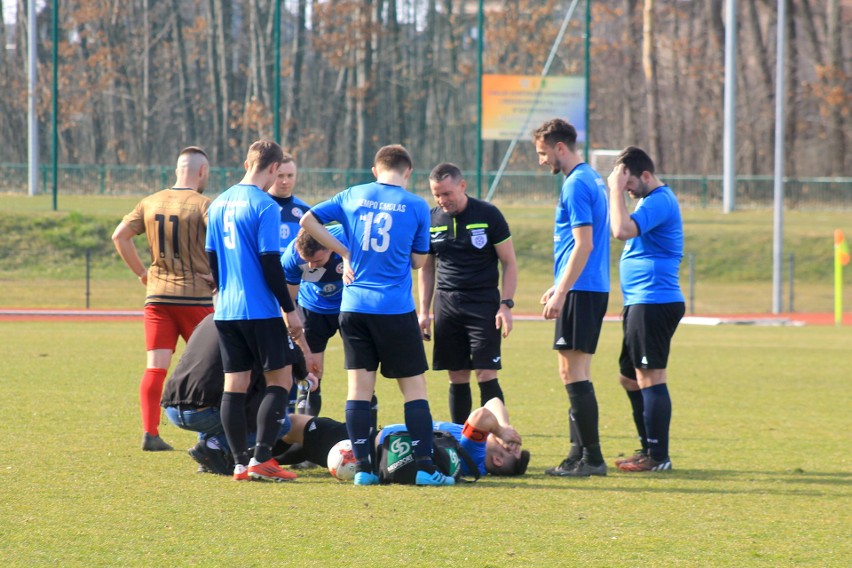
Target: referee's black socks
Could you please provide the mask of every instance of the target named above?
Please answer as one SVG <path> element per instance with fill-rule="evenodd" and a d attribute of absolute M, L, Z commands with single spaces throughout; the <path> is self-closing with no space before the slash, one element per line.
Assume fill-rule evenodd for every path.
<path fill-rule="evenodd" d="M 449 409 L 452 422 L 459 424 L 464 424 L 471 412 L 472 408 L 472 399 L 470 383 L 450 383 L 449 392 Z"/>
<path fill-rule="evenodd" d="M 480 395 L 480 405 L 484 406 L 487 402 L 493 398 L 499 398 L 501 402 L 505 402 L 502 389 L 499 383 L 499 379 L 495 377 L 494 379 L 482 382 L 479 383 Z"/>

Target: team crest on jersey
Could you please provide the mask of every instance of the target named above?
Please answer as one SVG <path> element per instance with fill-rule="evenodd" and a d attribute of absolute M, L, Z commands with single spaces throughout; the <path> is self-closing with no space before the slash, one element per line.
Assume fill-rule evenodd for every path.
<path fill-rule="evenodd" d="M 280 238 L 283 239 L 288 239 L 290 235 L 290 228 L 289 226 L 285 224 L 281 224 L 280 227 Z"/>
<path fill-rule="evenodd" d="M 471 232 L 471 242 L 476 249 L 481 249 L 487 244 L 488 240 L 487 234 L 485 233 L 485 229 L 473 229 Z"/>
<path fill-rule="evenodd" d="M 300 218 L 304 215 L 301 209 L 297 207 L 294 207 L 291 211 L 292 215 L 296 218 Z"/>
<path fill-rule="evenodd" d="M 335 269 L 338 274 L 343 274 L 344 269 L 344 265 L 342 261 L 341 263 L 338 263 Z"/>

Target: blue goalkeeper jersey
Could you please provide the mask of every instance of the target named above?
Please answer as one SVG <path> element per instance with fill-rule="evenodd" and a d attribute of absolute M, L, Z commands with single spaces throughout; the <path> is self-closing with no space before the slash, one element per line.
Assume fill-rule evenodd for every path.
<path fill-rule="evenodd" d="M 300 228 L 300 219 L 311 207 L 302 200 L 292 195 L 285 198 L 269 195 L 281 207 L 280 216 L 280 253 L 283 255 L 287 247 L 295 238 Z"/>
<path fill-rule="evenodd" d="M 425 200 L 398 186 L 372 182 L 347 189 L 328 200 L 313 207 L 311 211 L 320 223 L 339 222 L 350 245 L 350 263 L 355 275 L 355 281 L 344 288 L 341 306 L 342 312 L 394 315 L 411 312 L 415 308 L 412 294 L 411 253 L 428 254 L 430 242 L 430 210 Z"/>
<path fill-rule="evenodd" d="M 344 285 L 342 277 L 343 269 L 343 259 L 336 253 L 332 252 L 328 261 L 321 267 L 311 269 L 306 261 L 301 258 L 295 248 L 295 243 L 291 242 L 282 256 L 281 261 L 284 270 L 287 283 L 291 285 L 299 285 L 298 301 L 299 305 L 313 312 L 324 314 L 339 314 Z M 331 234 L 344 245 L 348 247 L 348 242 L 343 234 L 343 228 L 339 225 L 327 227 Z"/>
<path fill-rule="evenodd" d="M 438 430 L 446 432 L 452 435 L 458 441 L 460 446 L 469 454 L 473 461 L 478 467 L 480 476 L 485 475 L 486 441 L 476 442 L 463 435 L 463 426 L 452 422 L 443 422 L 433 421 L 433 430 Z M 404 424 L 394 424 L 382 428 L 379 433 L 378 441 L 379 445 L 383 442 L 385 437 L 389 434 L 408 430 Z M 468 466 L 465 460 L 461 460 L 462 475 L 467 476 L 473 476 L 474 474 Z"/>
<path fill-rule="evenodd" d="M 655 189 L 639 201 L 631 217 L 638 227 L 639 235 L 626 241 L 620 263 L 620 279 L 625 306 L 637 304 L 656 304 L 685 302 L 679 283 L 679 267 L 683 255 L 684 241 L 682 218 L 677 198 L 668 186 L 664 185 Z"/>
<path fill-rule="evenodd" d="M 555 214 L 554 235 L 554 280 L 557 285 L 567 266 L 568 260 L 575 246 L 572 229 L 591 225 L 593 233 L 593 249 L 582 271 L 571 290 L 598 292 L 609 292 L 610 284 L 609 214 L 606 186 L 600 175 L 585 163 L 581 163 L 572 170 L 564 181 Z"/>
<path fill-rule="evenodd" d="M 208 212 L 208 225 L 205 250 L 216 253 L 218 264 L 218 298 L 215 304 L 215 320 L 248 320 L 281 317 L 280 305 L 266 282 L 260 260 L 262 254 L 279 254 L 280 207 L 267 194 L 255 185 L 237 184 L 230 188 L 213 201 Z"/>

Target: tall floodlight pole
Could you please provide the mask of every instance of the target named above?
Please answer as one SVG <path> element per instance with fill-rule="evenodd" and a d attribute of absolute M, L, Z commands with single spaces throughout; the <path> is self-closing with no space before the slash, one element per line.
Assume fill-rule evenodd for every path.
<path fill-rule="evenodd" d="M 481 199 L 482 189 L 482 168 L 483 152 L 482 129 L 483 104 L 482 95 L 483 62 L 484 30 L 484 0 L 479 0 L 478 6 L 477 27 L 477 134 L 476 157 L 476 197 Z"/>
<path fill-rule="evenodd" d="M 28 147 L 29 169 L 29 183 L 28 194 L 33 197 L 38 191 L 38 169 L 39 165 L 38 146 L 38 132 L 37 123 L 38 119 L 36 106 L 37 56 L 36 13 L 36 0 L 29 0 L 27 12 L 28 22 L 28 133 L 29 143 Z"/>
<path fill-rule="evenodd" d="M 726 15 L 725 58 L 724 109 L 723 160 L 723 213 L 730 213 L 735 210 L 736 186 L 736 88 L 737 12 L 736 0 L 727 0 Z"/>
<path fill-rule="evenodd" d="M 52 80 L 52 164 L 52 209 L 56 212 L 58 204 L 58 103 L 58 48 L 59 34 L 58 30 L 59 20 L 58 14 L 59 10 L 59 0 L 54 0 L 52 8 L 52 65 L 53 69 Z"/>
<path fill-rule="evenodd" d="M 780 313 L 782 308 L 782 277 L 783 233 L 784 166 L 785 155 L 784 150 L 784 134 L 785 61 L 786 0 L 778 0 L 777 41 L 776 83 L 775 98 L 776 102 L 775 133 L 774 197 L 773 236 L 773 278 L 772 311 L 774 315 Z"/>
<path fill-rule="evenodd" d="M 584 77 L 585 83 L 584 87 L 585 93 L 585 143 L 584 160 L 589 163 L 590 149 L 590 114 L 589 110 L 590 92 L 590 47 L 591 25 L 591 6 L 592 0 L 587 0 L 586 5 L 584 39 Z"/>
<path fill-rule="evenodd" d="M 275 0 L 273 36 L 274 50 L 274 68 L 273 72 L 274 78 L 273 101 L 274 131 L 273 137 L 276 143 L 281 143 L 280 99 L 281 61 L 281 0 Z"/>

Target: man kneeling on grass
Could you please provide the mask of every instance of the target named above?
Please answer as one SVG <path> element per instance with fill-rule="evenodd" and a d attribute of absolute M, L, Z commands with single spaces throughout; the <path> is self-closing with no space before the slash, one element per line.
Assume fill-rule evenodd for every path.
<path fill-rule="evenodd" d="M 479 470 L 478 475 L 512 476 L 525 474 L 530 458 L 530 452 L 522 449 L 522 438 L 510 423 L 508 413 L 500 398 L 493 398 L 482 407 L 474 409 L 463 426 L 452 422 L 433 422 L 433 429 L 447 432 L 455 437 L 459 444 L 471 457 Z M 306 460 L 320 464 L 326 464 L 328 453 L 339 442 L 348 438 L 346 424 L 327 418 L 315 418 L 305 415 L 292 415 L 292 429 L 273 447 L 273 454 L 280 464 L 297 464 Z M 378 434 L 375 444 L 380 445 L 387 435 L 405 430 L 405 424 L 394 424 L 383 428 Z M 462 461 L 462 476 L 474 476 L 475 472 L 471 471 L 466 463 Z"/>
<path fill-rule="evenodd" d="M 172 375 L 165 385 L 161 403 L 169 420 L 177 427 L 198 433 L 198 443 L 187 451 L 199 465 L 199 471 L 228 475 L 232 474 L 234 465 L 220 415 L 220 406 L 224 388 L 224 373 L 220 352 L 217 329 L 211 313 L 195 329 Z M 249 448 L 255 444 L 257 413 L 266 386 L 262 368 L 258 367 L 252 370 L 250 384 L 246 395 L 247 441 Z M 316 389 L 317 381 L 307 371 L 301 350 L 296 345 L 292 376 L 297 380 L 308 379 Z M 278 438 L 290 427 L 289 416 L 285 416 Z"/>

